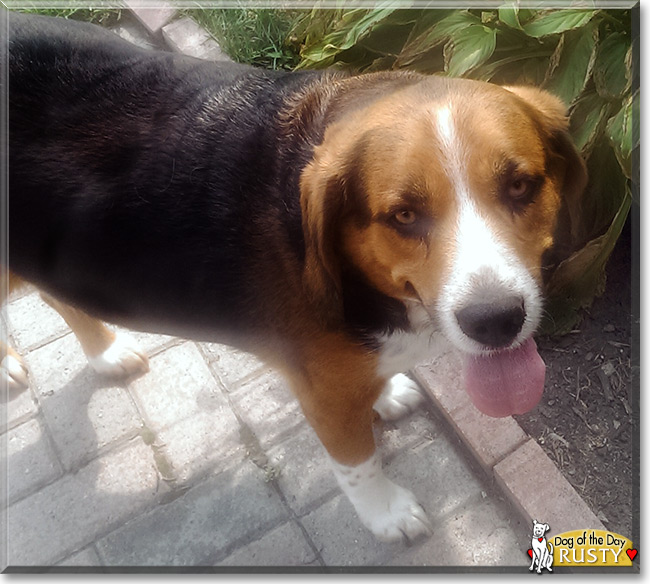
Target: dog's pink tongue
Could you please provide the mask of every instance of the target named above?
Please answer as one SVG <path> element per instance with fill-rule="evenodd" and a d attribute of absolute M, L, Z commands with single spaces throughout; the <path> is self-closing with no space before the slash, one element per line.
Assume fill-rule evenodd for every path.
<path fill-rule="evenodd" d="M 518 348 L 499 352 L 483 356 L 469 356 L 465 358 L 463 375 L 467 392 L 476 407 L 483 413 L 493 417 L 503 417 L 515 414 L 522 414 L 532 409 L 540 400 L 543 392 L 545 376 L 545 365 L 538 352 L 535 341 L 531 338 Z"/>

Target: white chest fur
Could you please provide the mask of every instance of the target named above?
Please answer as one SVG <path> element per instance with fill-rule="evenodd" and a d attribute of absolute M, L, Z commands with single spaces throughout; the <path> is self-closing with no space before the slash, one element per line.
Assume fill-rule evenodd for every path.
<path fill-rule="evenodd" d="M 408 371 L 416 365 L 433 359 L 447 348 L 449 343 L 443 333 L 434 326 L 428 313 L 419 305 L 408 307 L 409 320 L 412 326 L 412 330 L 407 332 L 402 331 L 383 335 L 378 338 L 380 344 L 378 373 L 382 376 L 387 377 Z"/>

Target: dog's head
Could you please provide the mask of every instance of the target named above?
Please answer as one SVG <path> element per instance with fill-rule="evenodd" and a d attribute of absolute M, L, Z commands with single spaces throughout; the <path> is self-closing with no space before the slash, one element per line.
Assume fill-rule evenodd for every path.
<path fill-rule="evenodd" d="M 302 177 L 302 202 L 307 254 L 306 279 L 316 294 L 332 297 L 339 286 L 342 263 L 353 265 L 377 290 L 404 303 L 413 319 L 425 317 L 465 354 L 483 356 L 501 354 L 521 346 L 524 353 L 537 353 L 530 341 L 542 314 L 541 281 L 542 256 L 551 246 L 561 204 L 575 210 L 586 181 L 585 166 L 568 136 L 564 105 L 550 94 L 531 88 L 504 88 L 485 83 L 428 77 L 382 96 L 341 116 L 327 128 L 323 141 Z M 488 365 L 475 375 L 488 375 Z"/>
<path fill-rule="evenodd" d="M 549 525 L 544 523 L 540 523 L 533 519 L 533 537 L 538 538 L 544 536 L 546 532 L 550 529 Z"/>

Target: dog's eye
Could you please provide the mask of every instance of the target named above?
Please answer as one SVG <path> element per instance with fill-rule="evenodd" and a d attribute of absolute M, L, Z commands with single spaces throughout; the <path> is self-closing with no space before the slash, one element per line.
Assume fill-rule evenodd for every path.
<path fill-rule="evenodd" d="M 417 218 L 417 214 L 413 211 L 406 209 L 395 213 L 393 217 L 396 222 L 402 225 L 407 226 L 412 225 L 416 222 Z"/>
<path fill-rule="evenodd" d="M 515 211 L 522 211 L 528 205 L 534 201 L 541 188 L 545 178 L 542 176 L 518 175 L 511 171 L 502 178 L 501 187 L 501 196 L 505 203 L 511 207 Z"/>
<path fill-rule="evenodd" d="M 521 179 L 515 179 L 510 185 L 508 191 L 508 196 L 514 199 L 520 199 L 526 195 L 530 189 L 531 185 L 530 181 L 525 180 L 520 178 Z"/>
<path fill-rule="evenodd" d="M 401 208 L 391 212 L 385 216 L 386 223 L 403 237 L 420 239 L 426 237 L 432 225 L 432 220 L 427 214 L 416 211 L 409 208 Z"/>

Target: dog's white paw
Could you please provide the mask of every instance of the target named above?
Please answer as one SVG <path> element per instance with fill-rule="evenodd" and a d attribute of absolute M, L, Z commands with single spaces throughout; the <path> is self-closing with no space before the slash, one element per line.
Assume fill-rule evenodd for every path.
<path fill-rule="evenodd" d="M 383 420 L 388 421 L 396 420 L 408 414 L 416 409 L 423 402 L 423 397 L 416 382 L 415 382 L 405 375 L 400 373 L 394 376 L 388 381 L 381 394 L 373 406 L 375 410 Z"/>
<path fill-rule="evenodd" d="M 6 384 L 8 392 L 22 391 L 26 389 L 29 385 L 27 369 L 21 359 L 8 353 L 2 360 L 0 364 L 0 375 Z"/>
<path fill-rule="evenodd" d="M 122 377 L 145 373 L 149 370 L 149 362 L 147 356 L 138 347 L 134 340 L 129 336 L 118 331 L 114 341 L 109 348 L 99 355 L 88 358 L 89 363 L 94 370 L 103 375 L 114 377 Z"/>
<path fill-rule="evenodd" d="M 432 532 L 426 513 L 415 497 L 410 491 L 395 484 L 384 477 L 384 483 L 379 490 L 366 499 L 357 503 L 356 509 L 361 520 L 376 537 L 383 541 L 399 541 L 404 539 L 411 541 L 423 536 L 430 536 Z"/>
<path fill-rule="evenodd" d="M 332 460 L 334 473 L 341 488 L 353 505 L 362 523 L 381 541 L 399 541 L 405 539 L 409 541 L 431 534 L 431 528 L 425 512 L 412 493 L 389 480 L 383 473 L 379 456 L 375 454 L 371 458 L 357 466 L 346 466 Z"/>

